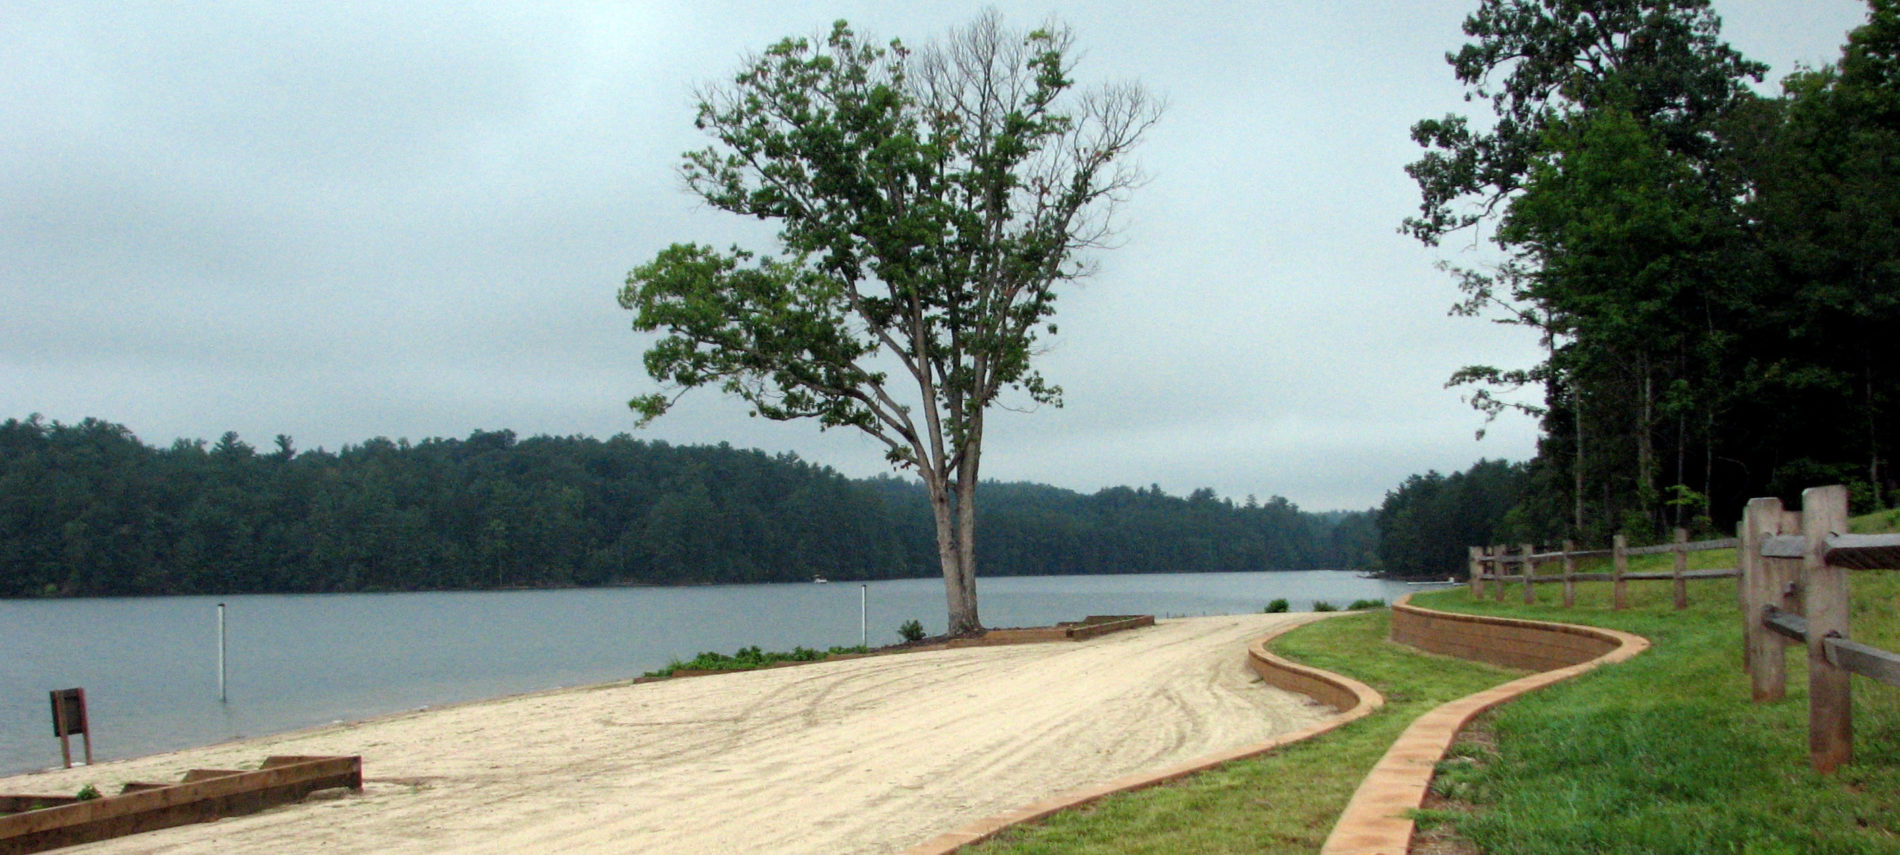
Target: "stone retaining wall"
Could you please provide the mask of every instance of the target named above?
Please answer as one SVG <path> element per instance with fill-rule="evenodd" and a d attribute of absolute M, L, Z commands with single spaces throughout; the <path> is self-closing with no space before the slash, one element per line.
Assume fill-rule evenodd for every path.
<path fill-rule="evenodd" d="M 1432 611 L 1405 604 L 1392 606 L 1391 640 L 1431 652 L 1507 667 L 1544 672 L 1590 661 L 1618 647 L 1620 641 L 1595 628 L 1543 622 Z"/>
<path fill-rule="evenodd" d="M 1257 640 L 1249 646 L 1248 664 L 1266 683 L 1280 689 L 1308 696 L 1344 714 L 1357 710 L 1361 705 L 1380 706 L 1384 701 L 1379 693 L 1364 684 L 1346 677 L 1289 661 L 1270 652 L 1265 648 L 1270 638 Z"/>
<path fill-rule="evenodd" d="M 1393 607 L 1392 639 L 1430 651 L 1512 667 L 1533 668 L 1538 672 L 1444 704 L 1420 716 L 1402 733 L 1360 785 L 1324 844 L 1320 855 L 1405 855 L 1415 827 L 1411 812 L 1422 805 L 1437 765 L 1460 730 L 1478 714 L 1523 694 L 1603 665 L 1627 660 L 1649 647 L 1648 641 L 1634 634 L 1603 628 L 1433 611 L 1408 605 L 1409 596 Z"/>

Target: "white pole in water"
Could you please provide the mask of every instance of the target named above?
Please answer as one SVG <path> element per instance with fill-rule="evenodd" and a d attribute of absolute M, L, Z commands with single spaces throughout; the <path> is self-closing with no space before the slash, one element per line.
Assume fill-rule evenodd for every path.
<path fill-rule="evenodd" d="M 226 674 L 226 636 L 225 603 L 217 603 L 218 648 L 217 660 L 218 668 L 218 679 L 221 702 L 228 702 Z"/>
<path fill-rule="evenodd" d="M 861 597 L 860 608 L 861 616 L 861 634 L 860 647 L 868 647 L 867 600 L 868 602 L 868 584 L 861 584 Z"/>

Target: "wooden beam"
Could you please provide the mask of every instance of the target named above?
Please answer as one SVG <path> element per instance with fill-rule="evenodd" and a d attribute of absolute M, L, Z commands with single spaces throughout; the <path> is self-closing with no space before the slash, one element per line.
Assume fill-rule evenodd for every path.
<path fill-rule="evenodd" d="M 1846 639 L 1836 638 L 1825 638 L 1824 643 L 1830 663 L 1858 675 L 1869 678 L 1890 686 L 1900 687 L 1900 655 Z"/>
<path fill-rule="evenodd" d="M 1835 534 L 1827 539 L 1827 547 L 1824 559 L 1828 564 L 1851 569 L 1873 570 L 1900 569 L 1900 534 L 1863 535 L 1845 534 Z"/>
<path fill-rule="evenodd" d="M 1783 516 L 1780 499 L 1769 497 L 1752 499 L 1745 508 L 1741 530 L 1744 545 L 1738 552 L 1744 583 L 1743 633 L 1745 666 L 1749 674 L 1752 700 L 1757 703 L 1773 702 L 1785 697 L 1786 670 L 1784 645 L 1770 634 L 1760 619 L 1766 608 L 1779 608 L 1781 600 L 1775 590 L 1776 580 L 1770 560 L 1763 555 L 1761 546 L 1764 541 L 1778 535 Z"/>
<path fill-rule="evenodd" d="M 140 832 L 252 813 L 273 806 L 294 802 L 319 789 L 343 787 L 362 790 L 361 757 L 276 757 L 267 759 L 260 770 L 147 789 L 0 817 L 0 853 L 29 853 L 107 839 Z"/>
<path fill-rule="evenodd" d="M 1765 537 L 1758 547 L 1760 555 L 1767 558 L 1802 559 L 1807 555 L 1808 542 L 1804 536 L 1796 534 Z"/>
<path fill-rule="evenodd" d="M 1535 603 L 1534 585 L 1535 567 L 1535 550 L 1534 545 L 1527 543 L 1521 545 L 1521 562 L 1523 578 L 1522 589 L 1522 597 L 1524 605 L 1531 605 Z"/>
<path fill-rule="evenodd" d="M 1805 643 L 1808 635 L 1808 622 L 1804 616 L 1782 610 L 1772 605 L 1764 605 L 1761 614 L 1761 624 L 1765 629 L 1797 642 Z"/>
<path fill-rule="evenodd" d="M 1804 603 L 1804 613 L 1808 621 L 1809 685 L 1809 740 L 1811 764 L 1816 771 L 1827 775 L 1852 760 L 1852 714 L 1850 673 L 1827 659 L 1826 638 L 1848 638 L 1850 605 L 1847 568 L 1831 564 L 1826 560 L 1828 537 L 1847 528 L 1848 495 L 1845 486 L 1835 485 L 1808 489 L 1803 493 L 1802 530 L 1808 542 L 1808 552 L 1802 563 Z"/>
<path fill-rule="evenodd" d="M 1574 554 L 1574 542 L 1566 539 L 1563 543 L 1562 561 L 1563 575 L 1563 593 L 1562 600 L 1564 609 L 1573 608 L 1575 604 L 1575 580 L 1576 558 Z"/>
<path fill-rule="evenodd" d="M 1674 531 L 1673 554 L 1673 579 L 1674 609 L 1679 611 L 1688 608 L 1687 586 L 1685 576 L 1687 569 L 1687 553 L 1688 533 L 1686 529 L 1676 527 Z"/>
<path fill-rule="evenodd" d="M 1628 558 L 1629 554 L 1625 534 L 1616 534 L 1613 539 L 1613 563 L 1612 578 L 1613 600 L 1612 608 L 1619 611 L 1627 608 L 1627 587 L 1623 578 L 1628 570 Z"/>

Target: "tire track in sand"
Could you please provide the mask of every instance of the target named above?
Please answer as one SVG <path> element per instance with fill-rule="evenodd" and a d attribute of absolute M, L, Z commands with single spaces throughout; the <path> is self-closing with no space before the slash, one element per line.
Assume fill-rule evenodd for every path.
<path fill-rule="evenodd" d="M 172 778 L 187 768 L 253 763 L 266 754 L 362 753 L 372 784 L 359 796 L 95 844 L 87 853 L 204 853 L 645 852 L 873 853 L 894 851 L 982 817 L 1080 786 L 1262 740 L 1321 719 L 1326 709 L 1258 683 L 1244 666 L 1245 644 L 1291 616 L 1248 615 L 1176 620 L 1083 643 L 944 650 L 627 686 L 596 687 L 497 700 L 82 769 L 0 780 L 0 792 L 69 792 L 90 781 L 110 791 L 122 780 Z"/>

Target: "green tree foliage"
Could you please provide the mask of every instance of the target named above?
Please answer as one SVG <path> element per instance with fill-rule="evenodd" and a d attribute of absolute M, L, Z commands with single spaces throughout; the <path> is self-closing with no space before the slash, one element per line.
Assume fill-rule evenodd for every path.
<path fill-rule="evenodd" d="M 1765 123 L 1740 142 L 1742 162 L 1756 189 L 1746 208 L 1759 242 L 1755 256 L 1760 273 L 1749 296 L 1761 329 L 1747 356 L 1744 388 L 1749 396 L 1779 410 L 1804 414 L 1800 419 L 1773 419 L 1751 414 L 1755 429 L 1738 450 L 1768 478 L 1770 488 L 1786 493 L 1819 481 L 1850 482 L 1864 505 L 1888 500 L 1897 483 L 1888 458 L 1899 439 L 1895 366 L 1900 359 L 1900 249 L 1900 6 L 1890 0 L 1873 0 L 1867 24 L 1851 33 L 1840 60 L 1833 66 L 1791 75 Z"/>
<path fill-rule="evenodd" d="M 1011 389 L 1037 404 L 1059 404 L 1060 392 L 1031 367 L 1040 336 L 1050 335 L 1058 286 L 1087 272 L 1077 252 L 1102 245 L 1111 212 L 1137 181 L 1125 158 L 1158 114 L 1139 86 L 1073 90 L 1071 35 L 1055 23 L 1030 33 L 1009 32 L 993 11 L 919 51 L 862 39 L 840 20 L 824 40 L 786 39 L 746 63 L 730 84 L 703 91 L 696 121 L 715 144 L 687 155 L 683 173 L 690 190 L 714 208 L 777 223 L 781 257 L 678 243 L 631 272 L 619 299 L 640 331 L 665 333 L 644 357 L 650 375 L 681 390 L 711 384 L 746 401 L 756 416 L 859 429 L 881 442 L 893 464 L 919 473 L 933 513 L 952 635 L 980 631 L 975 592 L 975 503 L 986 411 Z M 649 420 L 664 412 L 675 396 L 665 393 L 635 399 L 631 405 Z"/>
<path fill-rule="evenodd" d="M 1643 539 L 1671 525 L 1725 528 L 1749 495 L 1788 494 L 1824 481 L 1854 481 L 1872 502 L 1897 485 L 1884 460 L 1895 439 L 1893 330 L 1900 304 L 1892 277 L 1900 244 L 1900 146 L 1895 146 L 1894 3 L 1878 0 L 1838 66 L 1793 75 L 1780 99 L 1758 97 L 1746 86 L 1765 70 L 1721 42 L 1718 21 L 1706 0 L 1483 0 L 1464 28 L 1474 41 L 1448 57 L 1458 78 L 1491 107 L 1495 124 L 1481 133 L 1459 116 L 1420 122 L 1413 133 L 1427 154 L 1408 168 L 1421 189 L 1421 209 L 1403 228 L 1430 246 L 1455 231 L 1488 221 L 1503 260 L 1491 269 L 1453 271 L 1464 294 L 1453 312 L 1534 327 L 1544 339 L 1546 359 L 1528 367 L 1468 366 L 1451 377 L 1490 418 L 1512 407 L 1542 419 L 1544 434 L 1517 521 L 1546 540 L 1567 534 L 1598 543 L 1619 530 Z M 1542 400 L 1513 398 L 1511 389 L 1541 386 Z"/>
<path fill-rule="evenodd" d="M 1708 0 L 1483 0 L 1464 23 L 1464 32 L 1475 40 L 1446 57 L 1472 98 L 1489 101 L 1495 118 L 1490 130 L 1475 130 L 1466 116 L 1451 115 L 1414 124 L 1411 136 L 1429 152 L 1407 169 L 1421 189 L 1420 215 L 1406 220 L 1403 230 L 1432 246 L 1451 232 L 1471 227 L 1509 200 L 1545 148 L 1544 135 L 1553 119 L 1608 107 L 1640 118 L 1666 149 L 1701 158 L 1715 145 L 1708 133 L 1708 122 L 1730 112 L 1747 94 L 1742 81 L 1760 78 L 1766 66 L 1747 60 L 1719 39 L 1719 23 Z"/>
<path fill-rule="evenodd" d="M 612 438 L 536 437 L 520 440 L 510 431 L 478 431 L 463 439 L 372 440 L 340 450 L 296 452 L 284 436 L 273 453 L 259 455 L 230 433 L 213 446 L 181 440 L 168 448 L 149 448 L 121 426 L 91 419 L 69 426 L 34 418 L 0 422 L 0 596 L 190 594 L 430 590 L 642 584 L 734 583 L 920 577 L 936 571 L 935 531 L 920 483 L 888 477 L 856 481 L 789 455 Z M 1041 485 L 988 483 L 983 542 L 993 574 L 1023 575 L 1234 571 L 1362 566 L 1371 549 L 1369 514 L 1305 514 L 1282 499 L 1239 506 L 1204 491 L 1186 498 L 1120 487 L 1088 496 Z"/>
<path fill-rule="evenodd" d="M 1520 540 L 1524 535 L 1506 521 L 1511 511 L 1522 503 L 1531 482 L 1527 465 L 1482 459 L 1468 470 L 1448 476 L 1435 472 L 1412 476 L 1388 494 L 1375 516 L 1379 536 L 1374 569 L 1391 576 L 1440 578 L 1465 574 L 1468 546 Z"/>

